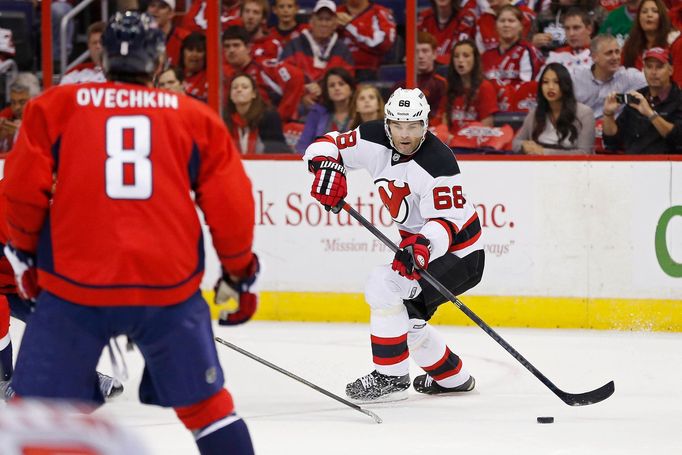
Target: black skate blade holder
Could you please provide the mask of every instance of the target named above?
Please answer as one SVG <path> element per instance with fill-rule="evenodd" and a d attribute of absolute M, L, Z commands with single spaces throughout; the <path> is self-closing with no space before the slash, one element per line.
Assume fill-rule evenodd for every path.
<path fill-rule="evenodd" d="M 575 394 L 566 392 L 560 389 L 506 341 L 493 329 L 481 319 L 452 293 L 426 270 L 420 269 L 419 274 L 446 298 L 453 303 L 484 331 L 492 338 L 566 404 L 573 406 L 583 406 L 598 403 L 610 397 L 615 392 L 615 385 L 613 380 L 595 390 Z M 357 221 L 366 228 L 392 251 L 397 252 L 400 248 L 392 241 L 345 201 L 341 200 L 334 209 L 344 210 L 348 213 Z"/>

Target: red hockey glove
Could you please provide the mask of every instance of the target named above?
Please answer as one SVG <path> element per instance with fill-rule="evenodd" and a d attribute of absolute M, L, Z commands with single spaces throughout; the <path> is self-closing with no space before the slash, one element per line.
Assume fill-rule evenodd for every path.
<path fill-rule="evenodd" d="M 346 170 L 342 163 L 330 157 L 315 157 L 309 163 L 309 167 L 310 171 L 315 173 L 315 176 L 311 191 L 311 195 L 323 205 L 327 211 L 339 212 L 341 208 L 339 205 L 342 200 L 347 194 Z"/>
<path fill-rule="evenodd" d="M 412 280 L 421 278 L 416 269 L 427 269 L 430 256 L 430 243 L 428 239 L 420 234 L 415 234 L 404 239 L 400 244 L 400 249 L 396 253 L 392 265 L 392 269 L 398 272 L 400 275 Z"/>
<path fill-rule="evenodd" d="M 36 263 L 35 256 L 29 253 L 16 249 L 8 242 L 4 249 L 4 253 L 13 268 L 18 292 L 19 296 L 23 299 L 35 302 L 40 290 L 38 285 Z"/>
<path fill-rule="evenodd" d="M 230 310 L 221 310 L 218 321 L 220 325 L 235 325 L 244 323 L 251 319 L 257 309 L 258 299 L 258 295 L 252 291 L 258 276 L 260 269 L 259 259 L 254 253 L 253 258 L 244 277 L 240 278 L 236 278 L 225 272 L 222 278 L 219 279 L 215 286 L 215 303 L 218 305 L 223 304 L 232 298 L 236 301 L 237 305 L 236 309 Z"/>

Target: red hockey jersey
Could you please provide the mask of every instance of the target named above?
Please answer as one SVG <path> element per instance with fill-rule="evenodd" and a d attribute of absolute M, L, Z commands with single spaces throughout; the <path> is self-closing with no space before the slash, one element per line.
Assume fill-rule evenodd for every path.
<path fill-rule="evenodd" d="M 166 54 L 169 66 L 177 66 L 181 58 L 180 54 L 183 40 L 191 33 L 184 28 L 173 26 L 170 33 L 166 39 Z"/>
<path fill-rule="evenodd" d="M 392 47 L 396 39 L 396 25 L 391 9 L 372 3 L 368 7 L 353 18 L 340 32 L 345 43 L 351 52 L 356 69 L 364 69 L 377 70 L 381 63 L 383 57 Z M 337 11 L 350 14 L 346 5 L 340 5 Z"/>
<path fill-rule="evenodd" d="M 471 7 L 465 6 L 443 26 L 440 25 L 435 13 L 432 7 L 421 12 L 418 21 L 418 30 L 427 32 L 434 36 L 439 44 L 436 51 L 437 57 L 437 62 L 444 65 L 448 65 L 450 61 L 450 56 L 452 49 L 457 42 L 464 39 L 474 39 L 476 28 L 476 15 Z"/>
<path fill-rule="evenodd" d="M 490 81 L 484 79 L 481 83 L 480 87 L 468 106 L 466 104 L 466 99 L 463 95 L 456 98 L 452 104 L 448 105 L 447 100 L 445 96 L 440 110 L 445 113 L 449 110 L 451 122 L 448 126 L 451 133 L 454 134 L 462 128 L 473 122 L 477 122 L 494 114 L 498 111 L 496 88 Z"/>
<path fill-rule="evenodd" d="M 206 16 L 206 1 L 202 0 L 192 3 L 190 10 L 186 13 L 182 20 L 181 26 L 191 32 L 204 32 L 207 28 L 208 22 Z M 223 30 L 232 25 L 242 25 L 240 14 L 241 2 L 237 2 L 234 6 L 228 7 L 222 6 L 221 11 L 220 23 Z"/>
<path fill-rule="evenodd" d="M 495 48 L 487 51 L 482 55 L 482 65 L 485 77 L 496 85 L 499 91 L 508 86 L 514 86 L 524 82 L 534 80 L 543 65 L 543 58 L 539 51 L 530 44 L 524 41 L 519 41 L 505 51 L 501 51 L 500 47 Z"/>
<path fill-rule="evenodd" d="M 186 96 L 163 90 L 128 84 L 107 82 L 100 84 L 67 85 L 53 88 L 28 103 L 16 147 L 6 163 L 5 197 L 9 240 L 19 249 L 38 254 L 39 286 L 64 299 L 86 305 L 169 305 L 185 300 L 198 289 L 204 270 L 203 236 L 194 201 L 202 210 L 223 268 L 233 274 L 243 273 L 251 260 L 254 223 L 254 204 L 250 182 L 222 120 L 206 106 Z"/>

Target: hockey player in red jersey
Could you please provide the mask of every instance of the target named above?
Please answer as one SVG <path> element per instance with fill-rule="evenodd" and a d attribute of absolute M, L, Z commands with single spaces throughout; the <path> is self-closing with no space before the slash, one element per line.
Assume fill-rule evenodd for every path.
<path fill-rule="evenodd" d="M 4 250 L 13 266 L 20 295 L 38 302 L 25 332 L 12 383 L 19 397 L 57 398 L 102 403 L 94 371 L 103 349 L 114 336 L 126 335 L 137 345 L 146 362 L 139 392 L 141 402 L 173 408 L 181 421 L 193 433 L 201 455 L 254 453 L 246 423 L 236 414 L 231 394 L 223 388 L 224 378 L 215 348 L 209 311 L 198 288 L 205 268 L 202 231 L 195 204 L 202 209 L 224 272 L 215 294 L 220 302 L 229 293 L 238 296 L 238 308 L 219 322 L 227 324 L 245 323 L 255 312 L 258 297 L 250 291 L 259 270 L 257 257 L 253 254 L 254 204 L 250 182 L 221 118 L 200 102 L 173 92 L 152 88 L 153 75 L 161 68 L 164 40 L 145 14 L 117 13 L 103 34 L 105 72 L 109 82 L 56 87 L 29 103 L 15 150 L 8 161 L 4 195 L 7 206 L 8 242 Z"/>
<path fill-rule="evenodd" d="M 336 207 L 346 195 L 346 169 L 366 169 L 371 175 L 382 201 L 397 225 L 401 237 L 400 248 L 390 265 L 382 265 L 372 271 L 365 288 L 365 298 L 370 308 L 370 329 L 374 371 L 347 385 L 346 393 L 350 398 L 360 401 L 391 401 L 406 398 L 410 384 L 409 355 L 426 373 L 415 378 L 413 384 L 417 393 L 440 394 L 471 391 L 476 381 L 463 367 L 463 362 L 446 344 L 444 338 L 427 322 L 446 299 L 419 276 L 419 269 L 426 269 L 457 296 L 480 282 L 484 266 L 484 252 L 480 242 L 481 226 L 473 204 L 464 197 L 466 192 L 456 158 L 450 149 L 428 130 L 429 106 L 421 90 L 399 88 L 391 96 L 385 106 L 385 120 L 370 121 L 347 133 L 331 132 L 319 138 L 307 148 L 304 158 L 315 177 L 310 194 L 328 209 Z"/>

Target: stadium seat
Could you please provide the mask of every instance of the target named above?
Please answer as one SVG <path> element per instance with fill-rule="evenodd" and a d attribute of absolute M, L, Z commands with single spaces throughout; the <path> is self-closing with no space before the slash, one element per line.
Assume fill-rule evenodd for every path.
<path fill-rule="evenodd" d="M 403 64 L 392 64 L 388 65 L 380 65 L 378 75 L 379 81 L 384 82 L 395 84 L 406 79 L 406 66 Z"/>
<path fill-rule="evenodd" d="M 514 131 L 518 130 L 522 125 L 525 118 L 528 112 L 516 112 L 502 111 L 494 114 L 493 117 L 493 125 L 496 127 L 501 127 L 505 125 L 511 126 Z"/>

